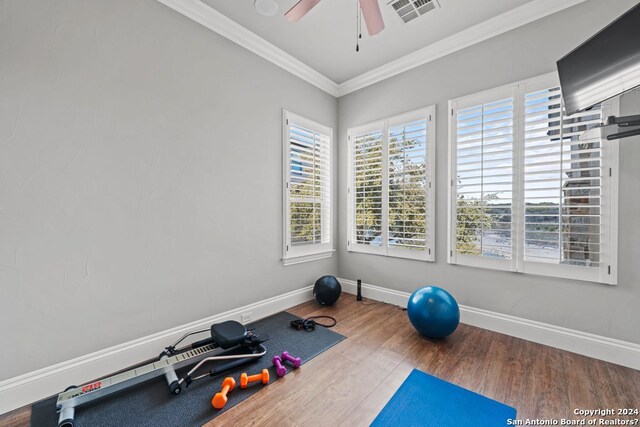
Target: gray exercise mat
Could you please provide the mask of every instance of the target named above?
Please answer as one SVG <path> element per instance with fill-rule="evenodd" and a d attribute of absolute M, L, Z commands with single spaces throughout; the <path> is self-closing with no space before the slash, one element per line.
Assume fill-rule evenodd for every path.
<path fill-rule="evenodd" d="M 164 377 L 159 377 L 115 395 L 107 397 L 78 408 L 76 412 L 75 427 L 120 426 L 199 426 L 239 403 L 263 387 L 269 387 L 260 383 L 254 384 L 243 390 L 237 384 L 235 389 L 228 395 L 229 401 L 223 410 L 215 410 L 211 405 L 211 398 L 219 390 L 223 377 L 233 376 L 237 383 L 242 372 L 251 374 L 258 373 L 265 368 L 270 368 L 270 383 L 278 379 L 271 363 L 272 356 L 286 351 L 302 359 L 304 363 L 343 340 L 344 336 L 323 327 L 317 327 L 314 332 L 299 331 L 290 327 L 291 320 L 300 318 L 287 312 L 282 312 L 250 324 L 247 328 L 254 328 L 258 336 L 267 335 L 269 340 L 264 343 L 268 353 L 257 361 L 248 363 L 214 378 L 208 378 L 196 381 L 179 395 L 175 396 L 170 395 Z M 32 410 L 31 425 L 39 427 L 57 426 L 57 414 L 55 410 L 56 396 L 34 404 Z M 286 364 L 288 371 L 292 369 L 291 365 Z"/>

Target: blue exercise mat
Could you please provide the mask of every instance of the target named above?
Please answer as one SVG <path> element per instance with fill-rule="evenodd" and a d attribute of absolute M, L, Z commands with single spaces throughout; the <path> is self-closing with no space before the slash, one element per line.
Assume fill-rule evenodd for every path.
<path fill-rule="evenodd" d="M 439 427 L 498 427 L 507 426 L 507 419 L 515 419 L 516 409 L 437 378 L 415 368 L 378 415 L 370 426 L 404 426 Z"/>

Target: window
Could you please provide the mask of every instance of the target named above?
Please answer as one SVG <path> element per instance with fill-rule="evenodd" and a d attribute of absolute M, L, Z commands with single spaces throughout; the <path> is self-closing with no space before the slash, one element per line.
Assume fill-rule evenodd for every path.
<path fill-rule="evenodd" d="M 610 101 L 571 116 L 566 116 L 557 78 L 554 73 L 451 101 L 450 158 L 450 218 L 449 263 L 616 284 L 616 260 L 617 232 L 614 219 L 617 214 L 617 160 L 618 146 L 616 141 L 603 141 L 598 126 L 617 106 Z"/>
<path fill-rule="evenodd" d="M 332 171 L 332 129 L 292 113 L 284 111 L 284 224 L 284 237 L 283 260 L 286 265 L 328 257 L 332 255 L 332 189 L 331 177 Z"/>
<path fill-rule="evenodd" d="M 348 250 L 352 251 L 422 260 L 433 260 L 433 163 L 435 147 L 435 106 L 427 108 L 355 128 L 349 129 L 349 225 Z"/>

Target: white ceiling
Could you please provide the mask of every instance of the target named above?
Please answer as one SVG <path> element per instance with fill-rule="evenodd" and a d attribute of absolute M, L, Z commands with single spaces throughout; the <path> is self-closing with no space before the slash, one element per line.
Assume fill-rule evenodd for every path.
<path fill-rule="evenodd" d="M 386 0 L 379 0 L 386 28 L 377 36 L 369 37 L 363 22 L 363 37 L 360 43 L 360 52 L 355 52 L 356 34 L 356 0 L 323 0 L 297 23 L 289 23 L 283 15 L 298 0 L 277 0 L 280 11 L 274 16 L 268 17 L 257 14 L 252 0 L 202 0 L 206 4 L 337 83 L 341 83 L 406 55 L 531 1 L 525 0 L 440 0 L 441 7 L 406 24 L 397 16 Z"/>

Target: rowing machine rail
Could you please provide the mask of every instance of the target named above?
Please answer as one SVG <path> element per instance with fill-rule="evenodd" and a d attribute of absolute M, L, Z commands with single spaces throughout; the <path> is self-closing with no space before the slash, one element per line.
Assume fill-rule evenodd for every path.
<path fill-rule="evenodd" d="M 59 415 L 58 427 L 73 427 L 75 411 L 79 406 L 139 384 L 164 374 L 171 393 L 176 395 L 180 393 L 184 383 L 188 384 L 207 375 L 203 375 L 192 379 L 190 375 L 205 363 L 226 360 L 238 360 L 240 365 L 243 359 L 256 359 L 265 355 L 267 350 L 253 334 L 249 333 L 249 337 L 254 339 L 251 345 L 241 344 L 230 349 L 222 350 L 216 342 L 200 345 L 210 339 L 199 341 L 179 350 L 174 347 L 187 337 L 194 334 L 204 332 L 204 330 L 186 334 L 172 346 L 168 347 L 160 356 L 158 361 L 146 364 L 112 376 L 77 387 L 71 387 L 58 395 L 56 408 Z M 197 363 L 184 378 L 178 379 L 176 371 L 193 363 Z M 228 354 L 239 350 L 246 350 L 248 353 Z M 219 373 L 214 368 L 209 375 L 213 375 Z M 214 350 L 221 351 L 216 355 L 211 355 Z"/>

